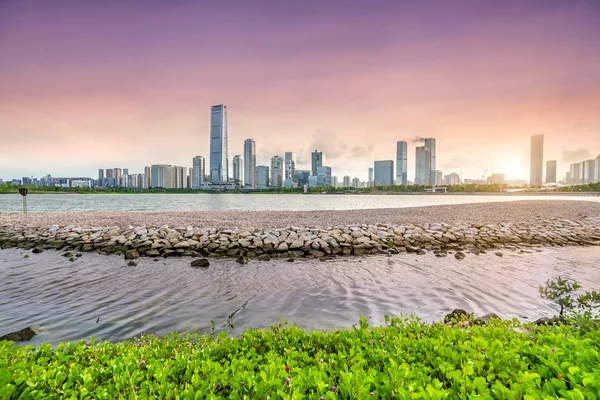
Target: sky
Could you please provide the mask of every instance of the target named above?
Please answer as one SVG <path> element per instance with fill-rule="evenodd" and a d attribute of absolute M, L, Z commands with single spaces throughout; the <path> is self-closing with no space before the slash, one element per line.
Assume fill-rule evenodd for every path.
<path fill-rule="evenodd" d="M 201 2 L 189 0 L 69 1 L 0 0 L 0 178 L 7 179 L 25 176 L 97 176 L 98 168 L 128 168 L 130 172 L 142 172 L 145 165 L 164 163 L 191 167 L 194 155 L 208 156 L 210 106 L 223 103 L 228 107 L 229 155 L 243 154 L 243 140 L 254 137 L 257 145 L 257 164 L 268 164 L 271 157 L 289 151 L 298 152 L 299 169 L 309 169 L 311 150 L 322 150 L 334 175 L 366 178 L 374 160 L 395 159 L 396 140 L 409 142 L 408 179 L 414 180 L 415 148 L 422 136 L 437 139 L 437 167 L 445 173 L 456 172 L 467 178 L 479 178 L 485 173 L 506 173 L 507 179 L 529 179 L 530 135 L 545 135 L 544 160 L 558 160 L 558 175 L 563 178 L 569 163 L 597 157 L 600 147 L 600 0 L 513 0 L 368 1 L 253 1 Z"/>

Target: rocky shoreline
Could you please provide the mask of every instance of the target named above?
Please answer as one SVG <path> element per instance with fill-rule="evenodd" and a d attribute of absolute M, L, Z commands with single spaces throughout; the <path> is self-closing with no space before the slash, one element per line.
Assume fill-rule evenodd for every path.
<path fill-rule="evenodd" d="M 0 224 L 0 248 L 18 247 L 36 252 L 51 249 L 67 251 L 96 252 L 125 255 L 128 260 L 142 256 L 153 257 L 184 256 L 257 258 L 261 260 L 267 260 L 273 257 L 291 259 L 300 257 L 321 258 L 325 257 L 373 254 L 396 254 L 404 252 L 423 254 L 430 251 L 440 258 L 452 253 L 458 259 L 465 258 L 465 252 L 477 254 L 492 250 L 500 257 L 503 250 L 526 252 L 528 248 L 537 247 L 600 245 L 600 217 L 584 217 L 579 219 L 544 219 L 536 221 L 494 223 L 490 224 L 472 223 L 450 225 L 445 223 L 344 225 L 325 228 L 311 228 L 291 226 L 277 229 L 253 228 L 218 229 L 189 226 L 172 227 L 165 225 L 159 227 L 141 226 L 88 227 L 69 225 L 38 226 L 29 224 L 9 223 Z"/>

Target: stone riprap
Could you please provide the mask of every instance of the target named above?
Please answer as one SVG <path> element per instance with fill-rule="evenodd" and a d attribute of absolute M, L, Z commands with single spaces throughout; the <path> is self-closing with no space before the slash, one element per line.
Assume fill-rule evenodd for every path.
<path fill-rule="evenodd" d="M 523 251 L 527 248 L 541 246 L 600 245 L 600 217 L 587 217 L 577 220 L 561 219 L 487 224 L 475 223 L 451 225 L 444 223 L 406 224 L 382 224 L 343 226 L 320 228 L 289 227 L 277 229 L 251 228 L 220 229 L 189 226 L 175 227 L 165 226 L 89 227 L 54 225 L 44 227 L 18 224 L 0 224 L 0 247 L 17 247 L 39 251 L 43 249 L 52 249 L 68 251 L 93 251 L 124 254 L 126 259 L 132 259 L 142 256 L 202 256 L 264 258 L 264 256 L 289 258 L 306 257 L 320 258 L 337 255 L 360 255 L 378 253 L 396 254 L 402 252 L 424 253 L 432 250 L 438 257 L 444 257 L 450 252 L 458 256 L 464 252 L 476 253 L 492 249 L 496 252 L 502 249 Z"/>

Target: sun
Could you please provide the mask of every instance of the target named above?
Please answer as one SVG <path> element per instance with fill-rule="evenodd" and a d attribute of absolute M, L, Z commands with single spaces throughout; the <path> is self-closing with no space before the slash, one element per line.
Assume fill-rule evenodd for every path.
<path fill-rule="evenodd" d="M 508 159 L 505 165 L 505 173 L 507 179 L 522 179 L 525 177 L 526 173 L 523 163 L 519 159 Z"/>

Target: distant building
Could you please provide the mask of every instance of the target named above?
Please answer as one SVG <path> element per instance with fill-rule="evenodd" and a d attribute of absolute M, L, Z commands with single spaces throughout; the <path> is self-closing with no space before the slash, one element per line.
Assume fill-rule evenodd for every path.
<path fill-rule="evenodd" d="M 543 177 L 543 147 L 544 135 L 532 135 L 531 138 L 530 161 L 530 186 L 541 186 Z"/>
<path fill-rule="evenodd" d="M 339 187 L 339 180 L 337 176 L 332 176 L 332 186 L 335 188 Z"/>
<path fill-rule="evenodd" d="M 210 182 L 213 184 L 223 185 L 228 183 L 228 138 L 227 107 L 224 105 L 216 105 L 211 107 L 210 147 Z"/>
<path fill-rule="evenodd" d="M 160 165 L 151 165 L 151 187 L 156 188 L 172 188 L 172 165 L 158 164 Z"/>
<path fill-rule="evenodd" d="M 444 177 L 444 185 L 450 186 L 454 185 L 458 185 L 461 183 L 460 176 L 456 173 L 451 173 L 445 176 Z"/>
<path fill-rule="evenodd" d="M 435 185 L 436 158 L 436 138 L 424 138 L 424 147 L 428 149 L 429 155 L 429 166 L 428 181 L 427 185 Z"/>
<path fill-rule="evenodd" d="M 343 177 L 343 187 L 347 188 L 350 187 L 351 187 L 351 177 L 347 175 Z"/>
<path fill-rule="evenodd" d="M 245 186 L 253 188 L 256 187 L 256 142 L 250 138 L 245 140 L 244 145 L 244 182 Z"/>
<path fill-rule="evenodd" d="M 436 170 L 434 174 L 434 184 L 437 186 L 441 186 L 443 183 L 443 175 L 441 170 Z"/>
<path fill-rule="evenodd" d="M 595 160 L 595 183 L 596 183 L 600 182 L 600 156 L 599 154 Z"/>
<path fill-rule="evenodd" d="M 143 188 L 151 188 L 152 186 L 152 177 L 151 170 L 152 170 L 151 166 L 145 166 L 144 169 Z"/>
<path fill-rule="evenodd" d="M 580 178 L 580 163 L 574 163 L 570 164 L 570 180 L 569 184 L 577 184 L 581 183 Z"/>
<path fill-rule="evenodd" d="M 505 178 L 505 174 L 497 173 L 495 173 L 488 177 L 488 184 L 494 184 L 503 185 L 506 183 Z"/>
<path fill-rule="evenodd" d="M 204 157 L 200 156 L 193 157 L 192 180 L 192 188 L 197 189 L 201 187 L 204 182 L 205 177 L 206 173 L 205 164 L 206 162 Z"/>
<path fill-rule="evenodd" d="M 508 187 L 526 187 L 527 185 L 527 181 L 525 180 L 509 180 L 511 181 L 507 181 L 506 183 Z"/>
<path fill-rule="evenodd" d="M 315 150 L 311 155 L 311 167 L 312 165 L 311 171 L 313 176 L 317 176 L 317 168 L 323 166 L 325 163 L 325 155 L 317 150 Z"/>
<path fill-rule="evenodd" d="M 270 186 L 277 188 L 283 187 L 284 165 L 284 159 L 279 156 L 275 156 L 271 158 L 271 177 Z"/>
<path fill-rule="evenodd" d="M 285 179 L 293 178 L 295 170 L 296 164 L 296 157 L 295 153 L 291 152 L 285 152 L 284 158 L 285 166 Z"/>
<path fill-rule="evenodd" d="M 415 181 L 415 185 L 429 185 L 430 170 L 431 170 L 430 166 L 431 158 L 428 149 L 424 146 L 416 147 L 416 162 Z"/>
<path fill-rule="evenodd" d="M 171 188 L 182 189 L 187 188 L 187 167 L 177 166 L 173 166 L 172 169 L 171 180 L 171 184 L 172 184 Z"/>
<path fill-rule="evenodd" d="M 233 179 L 235 184 L 238 185 L 244 185 L 244 176 L 243 167 L 244 169 L 243 161 L 241 155 L 235 155 L 233 158 Z"/>
<path fill-rule="evenodd" d="M 104 180 L 104 169 L 99 169 L 98 172 L 98 183 L 101 187 L 103 185 L 102 183 Z"/>
<path fill-rule="evenodd" d="M 583 168 L 582 169 L 582 183 L 586 184 L 593 183 L 595 180 L 595 159 L 590 159 L 588 160 L 582 161 Z"/>
<path fill-rule="evenodd" d="M 262 189 L 267 188 L 270 186 L 269 167 L 267 166 L 262 165 L 260 166 L 256 166 L 256 187 Z"/>
<path fill-rule="evenodd" d="M 317 182 L 316 186 L 319 187 L 331 187 L 332 185 L 332 172 L 331 167 L 327 166 L 319 166 L 317 169 Z"/>
<path fill-rule="evenodd" d="M 368 178 L 367 185 L 370 186 L 368 187 L 373 186 L 374 182 L 374 170 L 373 168 L 369 168 L 368 171 Z"/>
<path fill-rule="evenodd" d="M 73 187 L 80 187 L 91 188 L 92 184 L 92 182 L 90 178 L 74 178 L 70 180 L 70 186 Z"/>
<path fill-rule="evenodd" d="M 361 186 L 360 178 L 356 177 L 352 179 L 352 187 L 356 188 L 360 188 Z"/>
<path fill-rule="evenodd" d="M 396 162 L 396 185 L 407 185 L 407 141 L 397 141 Z"/>
<path fill-rule="evenodd" d="M 311 175 L 311 171 L 309 170 L 295 170 L 294 175 L 294 179 L 297 183 L 299 187 L 302 187 L 309 184 L 309 178 Z"/>
<path fill-rule="evenodd" d="M 546 178 L 545 183 L 556 183 L 557 181 L 557 162 L 556 160 L 546 161 Z"/>
<path fill-rule="evenodd" d="M 394 182 L 394 175 L 393 160 L 383 160 L 379 161 L 374 161 L 374 186 L 392 186 Z"/>
<path fill-rule="evenodd" d="M 121 168 L 114 168 L 113 171 L 114 178 L 114 182 L 113 186 L 122 186 L 122 172 Z"/>

